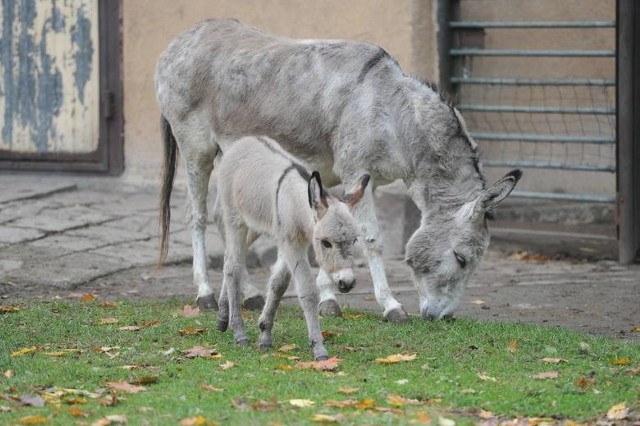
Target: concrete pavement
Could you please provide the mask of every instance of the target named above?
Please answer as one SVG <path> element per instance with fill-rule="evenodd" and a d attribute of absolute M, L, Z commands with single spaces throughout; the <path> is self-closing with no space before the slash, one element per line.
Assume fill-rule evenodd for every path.
<path fill-rule="evenodd" d="M 2 174 L 0 181 L 0 305 L 26 298 L 72 297 L 92 291 L 104 298 L 181 297 L 191 299 L 195 294 L 191 276 L 191 250 L 190 237 L 184 221 L 185 189 L 177 184 L 172 201 L 172 226 L 168 264 L 159 271 L 154 270 L 159 244 L 158 209 L 158 187 L 125 183 L 121 178 Z M 488 320 L 531 322 L 566 327 L 586 333 L 619 337 L 640 342 L 640 334 L 631 330 L 640 325 L 640 266 L 623 267 L 610 260 L 584 262 L 571 258 L 557 260 L 511 253 L 522 248 L 522 239 L 497 225 L 491 248 L 469 286 L 456 315 Z M 387 261 L 387 273 L 394 292 L 410 313 L 418 313 L 418 308 L 408 269 L 396 252 Z M 373 296 L 368 269 L 363 265 L 357 269 L 358 285 L 351 294 L 337 296 L 343 306 L 381 312 Z M 252 252 L 250 262 L 254 284 L 263 287 L 275 252 L 272 244 L 264 239 Z M 223 245 L 213 225 L 207 231 L 207 247 L 211 265 L 210 278 L 215 285 L 220 285 Z M 524 241 L 538 244 L 529 251 L 550 250 L 557 242 L 554 233 L 542 233 Z M 611 238 L 601 237 L 607 244 L 612 245 Z M 514 239 L 521 243 L 514 247 Z"/>

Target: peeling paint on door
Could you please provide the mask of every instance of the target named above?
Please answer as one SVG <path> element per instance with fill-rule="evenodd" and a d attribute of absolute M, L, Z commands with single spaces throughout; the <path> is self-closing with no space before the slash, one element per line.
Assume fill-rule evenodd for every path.
<path fill-rule="evenodd" d="M 0 150 L 29 153 L 88 153 L 96 150 L 99 137 L 98 1 L 93 0 L 4 0 L 0 6 L 0 127 L 1 135 Z"/>

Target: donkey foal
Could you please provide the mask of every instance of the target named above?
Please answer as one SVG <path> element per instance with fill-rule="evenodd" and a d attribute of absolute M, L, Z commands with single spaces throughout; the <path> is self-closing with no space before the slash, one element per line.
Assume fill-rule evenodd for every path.
<path fill-rule="evenodd" d="M 218 171 L 218 197 L 221 207 L 226 239 L 223 285 L 219 300 L 220 304 L 218 327 L 223 332 L 230 324 L 236 343 L 247 346 L 248 342 L 241 314 L 241 284 L 244 274 L 248 244 L 253 238 L 247 239 L 249 232 L 257 234 L 265 233 L 273 237 L 278 243 L 278 257 L 269 280 L 265 305 L 259 320 L 260 335 L 259 348 L 267 348 L 272 346 L 271 332 L 277 307 L 293 276 L 307 325 L 310 345 L 316 360 L 326 359 L 328 354 L 324 346 L 318 318 L 318 291 L 307 255 L 309 243 L 313 245 L 321 272 L 331 279 L 341 292 L 349 292 L 355 284 L 352 250 L 359 233 L 359 228 L 350 211 L 362 198 L 370 176 L 363 175 L 353 189 L 340 200 L 324 192 L 318 172 L 310 173 L 308 168 L 268 137 L 245 137 L 232 144 L 222 155 Z"/>

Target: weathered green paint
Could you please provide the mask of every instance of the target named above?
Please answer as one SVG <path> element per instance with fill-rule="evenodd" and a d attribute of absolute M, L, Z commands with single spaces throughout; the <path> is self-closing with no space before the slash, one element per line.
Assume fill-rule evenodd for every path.
<path fill-rule="evenodd" d="M 96 148 L 98 140 L 98 122 L 97 16 L 96 2 L 91 0 L 68 0 L 62 3 L 55 0 L 19 0 L 2 2 L 2 38 L 0 42 L 0 68 L 2 97 L 0 104 L 3 110 L 1 115 L 2 139 L 0 149 L 18 152 L 90 152 Z"/>

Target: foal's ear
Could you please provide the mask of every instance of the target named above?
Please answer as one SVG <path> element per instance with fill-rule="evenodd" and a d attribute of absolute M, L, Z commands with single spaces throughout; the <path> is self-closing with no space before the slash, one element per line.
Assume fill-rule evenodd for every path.
<path fill-rule="evenodd" d="M 477 208 L 483 211 L 486 211 L 492 209 L 505 199 L 512 191 L 522 175 L 522 170 L 516 169 L 508 173 L 490 187 L 484 190 L 479 199 Z"/>
<path fill-rule="evenodd" d="M 364 192 L 370 180 L 370 174 L 364 174 L 352 189 L 342 197 L 342 201 L 346 203 L 350 209 L 353 208 L 360 202 L 364 195 Z"/>
<path fill-rule="evenodd" d="M 317 171 L 314 171 L 311 176 L 308 183 L 308 199 L 310 207 L 318 212 L 319 216 L 322 216 L 328 207 L 328 204 L 324 190 L 321 180 L 320 175 Z"/>

